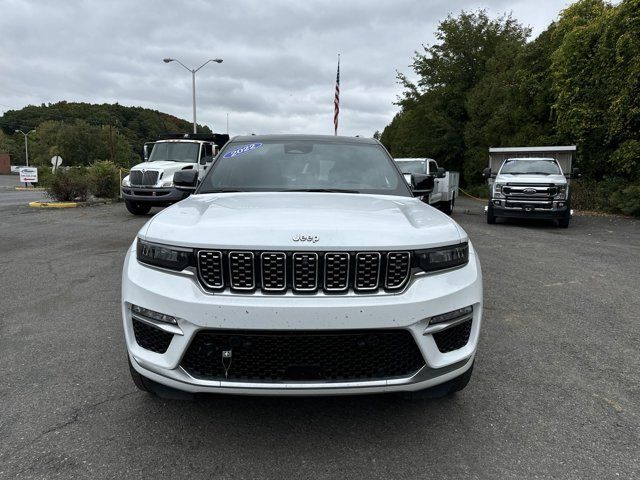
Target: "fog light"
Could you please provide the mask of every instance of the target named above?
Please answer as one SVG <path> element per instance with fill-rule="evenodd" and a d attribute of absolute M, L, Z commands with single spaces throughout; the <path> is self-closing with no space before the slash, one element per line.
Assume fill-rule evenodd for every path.
<path fill-rule="evenodd" d="M 558 202 L 557 205 L 559 208 L 562 207 L 564 207 L 564 202 Z"/>
<path fill-rule="evenodd" d="M 473 306 L 468 306 L 466 307 L 449 312 L 439 315 L 434 316 L 430 318 L 429 323 L 431 325 L 435 324 L 449 321 L 468 316 L 473 313 Z"/>
<path fill-rule="evenodd" d="M 132 312 L 136 313 L 144 317 L 155 320 L 167 323 L 177 324 L 177 321 L 175 317 L 154 311 L 136 305 L 132 305 L 131 308 Z"/>
<path fill-rule="evenodd" d="M 494 205 L 499 206 L 501 204 L 500 200 L 494 200 L 493 203 Z"/>

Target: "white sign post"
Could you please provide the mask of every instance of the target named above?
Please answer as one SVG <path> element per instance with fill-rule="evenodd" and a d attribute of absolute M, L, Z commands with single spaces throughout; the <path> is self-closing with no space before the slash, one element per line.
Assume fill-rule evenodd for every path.
<path fill-rule="evenodd" d="M 63 163 L 63 161 L 62 157 L 56 155 L 51 158 L 52 170 L 52 172 L 55 172 L 58 167 Z"/>
<path fill-rule="evenodd" d="M 38 183 L 38 169 L 33 167 L 21 167 L 20 170 L 20 182 L 24 182 L 26 187 L 26 183 Z"/>

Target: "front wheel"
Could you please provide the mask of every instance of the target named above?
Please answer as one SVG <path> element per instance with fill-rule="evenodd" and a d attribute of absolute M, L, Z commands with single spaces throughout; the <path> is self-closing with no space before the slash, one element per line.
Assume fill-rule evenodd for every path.
<path fill-rule="evenodd" d="M 561 228 L 568 228 L 571 218 L 571 212 L 570 207 L 568 204 L 567 207 L 563 217 L 558 220 L 558 226 Z"/>
<path fill-rule="evenodd" d="M 494 214 L 493 209 L 491 205 L 489 205 L 486 216 L 487 218 L 487 223 L 490 224 L 495 224 L 496 222 L 496 218 Z"/>
<path fill-rule="evenodd" d="M 453 210 L 454 203 L 453 199 L 449 201 L 441 203 L 441 209 L 445 214 L 450 215 L 452 214 Z"/>
<path fill-rule="evenodd" d="M 126 207 L 129 212 L 135 215 L 143 215 L 148 214 L 151 208 L 151 205 L 147 203 L 133 201 L 131 200 L 125 200 Z"/>

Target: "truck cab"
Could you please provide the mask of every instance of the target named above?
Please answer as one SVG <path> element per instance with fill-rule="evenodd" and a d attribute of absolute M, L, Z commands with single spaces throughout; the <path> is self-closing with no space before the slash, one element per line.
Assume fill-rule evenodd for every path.
<path fill-rule="evenodd" d="M 133 167 L 128 175 L 122 180 L 122 194 L 129 212 L 138 215 L 147 214 L 153 206 L 163 207 L 184 199 L 189 193 L 175 189 L 173 182 L 173 177 L 176 172 L 186 170 L 196 170 L 201 179 L 220 149 L 228 140 L 228 135 L 220 134 L 168 134 L 160 137 L 157 141 L 145 143 L 144 148 L 145 161 Z"/>
<path fill-rule="evenodd" d="M 458 194 L 459 180 L 459 176 L 458 172 L 448 172 L 438 166 L 436 160 L 429 158 L 396 158 L 395 160 L 403 174 L 406 181 L 410 184 L 411 174 L 425 174 L 434 178 L 434 187 L 432 192 L 428 195 L 422 197 L 422 201 L 442 210 L 448 214 L 452 213 L 456 198 Z"/>

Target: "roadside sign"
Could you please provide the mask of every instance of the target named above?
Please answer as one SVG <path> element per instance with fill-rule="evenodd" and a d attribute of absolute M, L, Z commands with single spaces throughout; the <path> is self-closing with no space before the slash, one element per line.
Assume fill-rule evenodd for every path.
<path fill-rule="evenodd" d="M 54 172 L 63 162 L 63 161 L 62 157 L 56 155 L 51 158 L 51 162 Z"/>
<path fill-rule="evenodd" d="M 20 182 L 28 183 L 38 183 L 38 169 L 33 167 L 21 167 L 20 170 Z"/>

